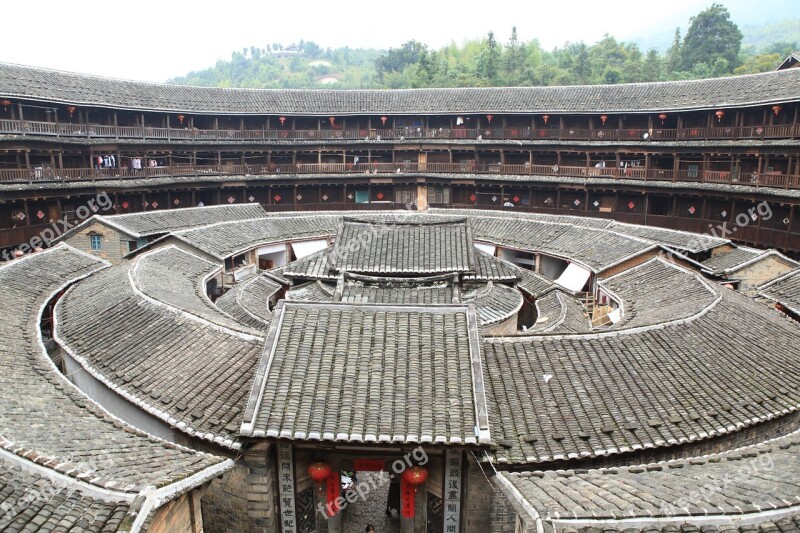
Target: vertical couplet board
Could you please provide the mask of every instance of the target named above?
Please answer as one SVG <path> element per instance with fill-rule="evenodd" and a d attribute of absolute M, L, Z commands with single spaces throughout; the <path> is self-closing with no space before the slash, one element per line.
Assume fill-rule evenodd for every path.
<path fill-rule="evenodd" d="M 326 503 L 327 513 L 329 517 L 335 516 L 340 509 L 336 502 L 337 498 L 341 497 L 341 479 L 339 471 L 333 471 L 326 480 Z"/>
<path fill-rule="evenodd" d="M 406 481 L 404 477 L 401 477 L 400 487 L 401 495 L 401 518 L 414 518 L 415 514 L 415 494 L 416 490 L 414 486 Z"/>
<path fill-rule="evenodd" d="M 297 533 L 294 468 L 292 448 L 292 445 L 288 443 L 277 443 L 278 465 L 280 508 L 280 520 L 282 533 Z"/>
<path fill-rule="evenodd" d="M 444 533 L 460 533 L 460 527 L 461 496 L 462 488 L 462 454 L 460 450 L 447 450 L 445 457 L 445 469 L 444 488 L 443 492 L 444 500 L 443 504 L 444 508 Z"/>

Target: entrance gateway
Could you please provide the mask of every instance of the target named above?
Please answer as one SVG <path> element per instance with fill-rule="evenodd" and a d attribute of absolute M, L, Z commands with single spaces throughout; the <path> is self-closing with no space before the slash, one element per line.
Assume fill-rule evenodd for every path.
<path fill-rule="evenodd" d="M 360 533 L 365 531 L 367 525 L 374 525 L 377 533 L 411 533 L 417 531 L 429 533 L 460 533 L 463 485 L 463 450 L 438 450 L 429 454 L 419 447 L 403 454 L 384 455 L 366 452 L 364 456 L 349 455 L 342 451 L 332 450 L 328 453 L 286 442 L 276 444 L 280 521 L 282 533 Z M 416 485 L 401 473 L 418 465 L 427 475 L 422 484 Z M 311 472 L 320 465 L 327 465 L 329 474 L 321 480 L 312 479 Z"/>
<path fill-rule="evenodd" d="M 242 440 L 274 443 L 281 529 L 285 533 L 365 533 L 367 520 L 394 518 L 382 524 L 392 533 L 457 533 L 461 531 L 466 459 L 468 453 L 483 454 L 491 444 L 476 309 L 451 299 L 421 304 L 280 301 L 276 307 L 241 427 Z M 431 224 L 412 222 L 382 222 L 345 219 L 325 268 L 340 279 L 353 274 L 394 292 L 408 292 L 407 301 L 435 276 L 458 279 L 476 272 L 471 229 L 465 218 Z M 375 502 L 378 493 L 397 502 Z M 367 502 L 376 512 L 362 516 Z M 383 252 L 394 250 L 390 261 Z M 396 508 L 387 518 L 385 508 Z"/>

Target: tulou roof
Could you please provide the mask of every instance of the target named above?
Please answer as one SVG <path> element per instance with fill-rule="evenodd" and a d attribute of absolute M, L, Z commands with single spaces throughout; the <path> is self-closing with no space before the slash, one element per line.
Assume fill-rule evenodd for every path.
<path fill-rule="evenodd" d="M 496 483 L 519 510 L 550 531 L 571 531 L 594 527 L 604 531 L 651 531 L 656 521 L 678 527 L 684 524 L 694 524 L 694 531 L 722 530 L 732 527 L 737 530 L 739 524 L 747 524 L 756 532 L 758 524 L 773 522 L 774 531 L 785 531 L 774 526 L 775 522 L 788 523 L 786 531 L 796 531 L 797 512 L 800 508 L 800 436 L 796 433 L 772 441 L 732 451 L 688 459 L 617 468 L 499 473 Z"/>
<path fill-rule="evenodd" d="M 3 288 L 5 305 L 0 312 L 0 332 L 4 341 L 0 353 L 0 421 L 0 501 L 5 507 L 0 519 L 0 530 L 46 530 L 71 527 L 86 531 L 138 531 L 155 502 L 166 502 L 232 468 L 232 461 L 192 451 L 145 434 L 114 418 L 77 389 L 57 371 L 45 350 L 38 328 L 45 304 L 57 293 L 73 283 L 88 278 L 108 266 L 105 262 L 65 245 L 58 246 L 0 266 L 0 284 Z M 30 502 L 27 489 L 34 486 L 50 497 L 44 502 Z"/>
<path fill-rule="evenodd" d="M 685 81 L 584 86 L 494 88 L 454 88 L 398 90 L 315 90 L 204 88 L 123 80 L 10 64 L 0 64 L 0 96 L 46 102 L 123 109 L 192 113 L 318 115 L 390 114 L 395 115 L 466 113 L 645 113 L 765 105 L 799 100 L 800 73 L 795 69 L 733 77 Z"/>
<path fill-rule="evenodd" d="M 500 444 L 495 459 L 502 463 L 544 463 L 566 459 L 585 458 L 681 444 L 721 435 L 796 411 L 800 403 L 800 380 L 793 346 L 797 336 L 796 324 L 753 300 L 725 289 L 709 302 L 709 287 L 698 285 L 696 297 L 704 306 L 688 318 L 664 319 L 651 325 L 591 334 L 555 334 L 489 339 L 483 345 L 492 424 L 492 435 Z M 656 285 L 670 267 L 652 268 L 655 262 L 631 275 L 651 275 Z M 648 292 L 633 290 L 626 301 L 634 310 L 639 308 L 634 295 Z M 684 280 L 672 278 L 679 285 L 690 285 L 689 276 L 697 276 L 686 272 Z M 649 319 L 638 323 L 651 324 Z"/>
<path fill-rule="evenodd" d="M 341 230 L 337 232 L 336 242 L 328 260 L 334 269 L 343 272 L 390 275 L 423 275 L 454 272 L 474 272 L 476 263 L 474 257 L 475 251 L 468 219 L 437 221 L 395 221 L 391 220 L 371 221 L 344 218 Z"/>
<path fill-rule="evenodd" d="M 231 448 L 238 448 L 238 421 L 264 341 L 260 330 L 250 334 L 251 328 L 227 326 L 233 319 L 208 305 L 195 291 L 207 274 L 211 264 L 184 252 L 168 248 L 141 255 L 135 260 L 107 270 L 73 287 L 58 303 L 55 312 L 57 322 L 54 337 L 71 357 L 90 374 L 127 400 L 168 424 L 190 435 Z M 149 269 L 156 269 L 160 278 L 183 286 L 187 292 L 179 299 L 174 292 L 149 284 Z M 181 260 L 159 263 L 159 258 L 180 255 Z"/>
<path fill-rule="evenodd" d="M 785 306 L 796 314 L 800 314 L 800 267 L 766 284 L 761 286 L 759 290 L 760 294 Z"/>
<path fill-rule="evenodd" d="M 458 445 L 488 443 L 490 439 L 482 374 L 480 366 L 481 353 L 475 312 L 466 306 L 413 306 L 328 303 L 298 303 L 283 301 L 278 306 L 245 413 L 241 431 L 243 436 L 301 440 L 370 443 L 435 443 Z"/>
<path fill-rule="evenodd" d="M 240 204 L 160 210 L 117 215 L 97 215 L 87 220 L 60 236 L 58 240 L 61 241 L 79 231 L 95 220 L 112 227 L 132 237 L 139 238 L 165 234 L 173 231 L 208 225 L 214 223 L 249 219 L 262 217 L 267 214 L 259 204 Z"/>

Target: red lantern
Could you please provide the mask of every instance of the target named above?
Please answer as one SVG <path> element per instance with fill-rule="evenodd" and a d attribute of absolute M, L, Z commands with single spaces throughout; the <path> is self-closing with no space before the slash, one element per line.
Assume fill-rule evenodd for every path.
<path fill-rule="evenodd" d="M 600 118 L 603 126 L 604 126 L 608 118 L 608 116 L 606 115 L 601 115 Z"/>
<path fill-rule="evenodd" d="M 773 107 L 772 105 L 772 110 L 775 116 L 777 117 L 779 114 L 782 108 L 780 105 L 774 105 Z"/>
<path fill-rule="evenodd" d="M 5 111 L 8 111 L 8 107 L 10 106 L 12 102 L 8 99 L 3 99 L 0 103 L 4 108 Z"/>
<path fill-rule="evenodd" d="M 335 117 L 330 116 L 328 120 L 329 120 L 331 126 L 334 127 L 335 125 Z"/>
<path fill-rule="evenodd" d="M 658 117 L 661 121 L 662 127 L 664 123 L 664 122 L 667 118 L 667 114 L 663 113 L 662 113 L 658 115 Z"/>
<path fill-rule="evenodd" d="M 318 461 L 310 464 L 307 470 L 309 475 L 314 482 L 320 484 L 324 481 L 331 475 L 332 471 L 331 466 L 327 463 L 322 461 Z"/>
<path fill-rule="evenodd" d="M 493 115 L 489 114 L 487 114 L 486 117 L 489 124 L 491 124 L 492 118 L 493 120 Z"/>
<path fill-rule="evenodd" d="M 425 467 L 415 466 L 405 469 L 402 474 L 402 478 L 408 483 L 416 487 L 420 486 L 424 484 L 428 477 L 428 471 Z"/>
<path fill-rule="evenodd" d="M 542 116 L 545 125 L 547 125 L 550 117 L 548 116 L 550 115 L 543 115 L 543 118 Z"/>
<path fill-rule="evenodd" d="M 382 125 L 385 125 L 388 119 L 388 117 L 386 116 L 381 116 L 380 118 Z"/>
<path fill-rule="evenodd" d="M 73 115 L 77 108 L 75 107 L 77 106 L 69 106 L 65 108 L 68 111 L 70 119 Z"/>
<path fill-rule="evenodd" d="M 724 117 L 725 113 L 723 110 L 719 110 L 715 112 L 716 117 L 717 117 L 719 122 L 721 122 L 722 118 Z"/>
<path fill-rule="evenodd" d="M 280 116 L 278 119 L 280 123 L 281 127 L 282 126 L 284 125 L 286 121 L 286 117 L 284 116 Z"/>
<path fill-rule="evenodd" d="M 184 121 L 185 117 L 185 116 L 181 114 L 177 116 L 178 119 L 180 124 L 182 125 Z"/>

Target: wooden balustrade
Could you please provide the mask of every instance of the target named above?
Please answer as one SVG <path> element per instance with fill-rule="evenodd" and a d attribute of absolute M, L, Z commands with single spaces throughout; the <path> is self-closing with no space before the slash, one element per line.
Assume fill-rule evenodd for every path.
<path fill-rule="evenodd" d="M 238 141 L 245 140 L 348 140 L 371 139 L 391 140 L 424 139 L 543 140 L 651 141 L 668 140 L 747 139 L 800 138 L 800 125 L 775 125 L 692 127 L 678 129 L 656 128 L 610 128 L 584 129 L 549 127 L 538 128 L 524 127 L 462 129 L 410 127 L 406 128 L 338 129 L 334 130 L 326 129 L 294 130 L 281 128 L 252 130 L 169 128 L 145 126 L 123 126 L 25 121 L 2 119 L 0 123 L 0 133 L 12 134 L 125 139 Z"/>
<path fill-rule="evenodd" d="M 124 168 L 96 168 L 54 169 L 47 167 L 37 167 L 29 169 L 0 169 L 0 182 L 28 182 L 134 179 L 179 176 L 230 175 L 303 174 L 386 174 L 409 173 L 477 174 L 496 174 L 584 178 L 589 179 L 689 182 L 745 185 L 758 187 L 763 186 L 787 189 L 800 189 L 800 176 L 772 172 L 768 173 L 738 173 L 714 170 L 678 170 L 637 167 L 616 167 L 537 165 L 521 164 L 463 163 L 373 162 L 354 163 L 310 163 L 255 165 L 229 164 L 215 165 L 196 165 L 180 164 L 172 166 L 145 167 L 135 170 Z"/>

